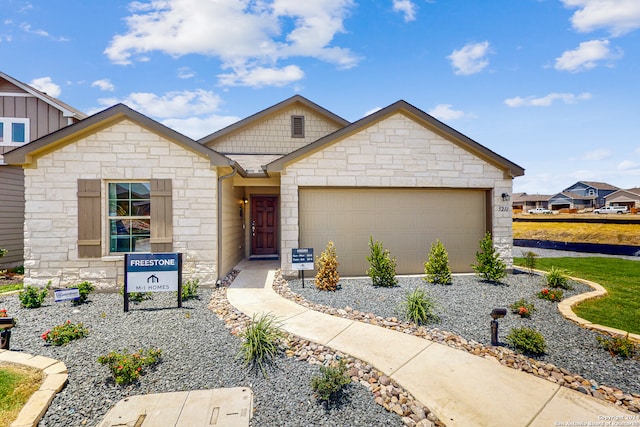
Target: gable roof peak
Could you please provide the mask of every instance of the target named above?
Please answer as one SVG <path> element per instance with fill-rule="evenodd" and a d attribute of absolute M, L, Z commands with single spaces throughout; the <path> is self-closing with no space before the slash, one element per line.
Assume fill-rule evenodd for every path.
<path fill-rule="evenodd" d="M 243 128 L 277 112 L 285 109 L 295 104 L 300 104 L 320 115 L 337 124 L 341 127 L 347 126 L 351 123 L 343 118 L 298 94 L 296 94 L 280 102 L 258 112 L 248 117 L 219 130 L 198 140 L 199 143 L 207 145 L 212 142 L 239 129 Z"/>
<path fill-rule="evenodd" d="M 5 72 L 0 71 L 0 79 L 3 79 L 26 92 L 63 112 L 63 117 L 73 117 L 77 119 L 83 119 L 87 117 L 86 114 L 72 107 L 58 99 L 51 96 L 4 73 Z"/>

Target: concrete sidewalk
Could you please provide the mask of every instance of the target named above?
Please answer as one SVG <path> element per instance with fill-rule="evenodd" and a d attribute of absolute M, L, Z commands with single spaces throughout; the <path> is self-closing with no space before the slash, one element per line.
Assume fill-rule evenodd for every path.
<path fill-rule="evenodd" d="M 285 330 L 300 337 L 351 355 L 369 363 L 398 383 L 432 411 L 448 426 L 514 426 L 604 425 L 605 420 L 624 420 L 634 414 L 603 401 L 534 376 L 438 343 L 388 329 L 313 311 L 282 297 L 272 289 L 277 263 L 262 261 L 243 261 L 237 268 L 241 271 L 227 291 L 227 298 L 231 304 L 249 316 L 270 312 L 281 321 Z"/>

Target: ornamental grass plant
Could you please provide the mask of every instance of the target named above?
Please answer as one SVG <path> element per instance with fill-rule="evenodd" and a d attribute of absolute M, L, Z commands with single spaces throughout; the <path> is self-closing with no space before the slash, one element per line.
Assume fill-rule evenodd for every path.
<path fill-rule="evenodd" d="M 437 322 L 439 318 L 435 312 L 435 302 L 429 296 L 426 290 L 421 288 L 417 288 L 407 294 L 404 301 L 401 306 L 402 311 L 407 318 L 416 324 L 420 325 L 433 322 Z"/>
<path fill-rule="evenodd" d="M 279 352 L 279 347 L 284 335 L 280 328 L 280 324 L 271 314 L 263 314 L 259 316 L 254 315 L 251 322 L 241 336 L 242 340 L 239 356 L 243 359 L 246 366 L 259 367 L 265 377 L 267 377 L 265 365 L 272 362 Z"/>

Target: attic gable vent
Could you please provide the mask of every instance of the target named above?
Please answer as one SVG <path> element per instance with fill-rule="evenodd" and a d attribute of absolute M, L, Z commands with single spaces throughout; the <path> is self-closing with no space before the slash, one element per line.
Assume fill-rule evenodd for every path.
<path fill-rule="evenodd" d="M 304 116 L 291 116 L 291 126 L 292 138 L 304 138 L 305 134 L 304 121 Z"/>

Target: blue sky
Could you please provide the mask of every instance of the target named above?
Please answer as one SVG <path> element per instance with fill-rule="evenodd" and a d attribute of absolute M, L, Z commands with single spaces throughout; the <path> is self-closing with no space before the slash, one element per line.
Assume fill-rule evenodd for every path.
<path fill-rule="evenodd" d="M 352 122 L 401 98 L 526 169 L 526 175 L 514 180 L 514 191 L 553 194 L 580 180 L 603 181 L 623 188 L 640 187 L 640 0 L 265 0 L 49 1 L 0 0 L 0 71 L 44 91 L 90 115 L 120 101 L 185 134 L 196 139 L 298 93 Z"/>

